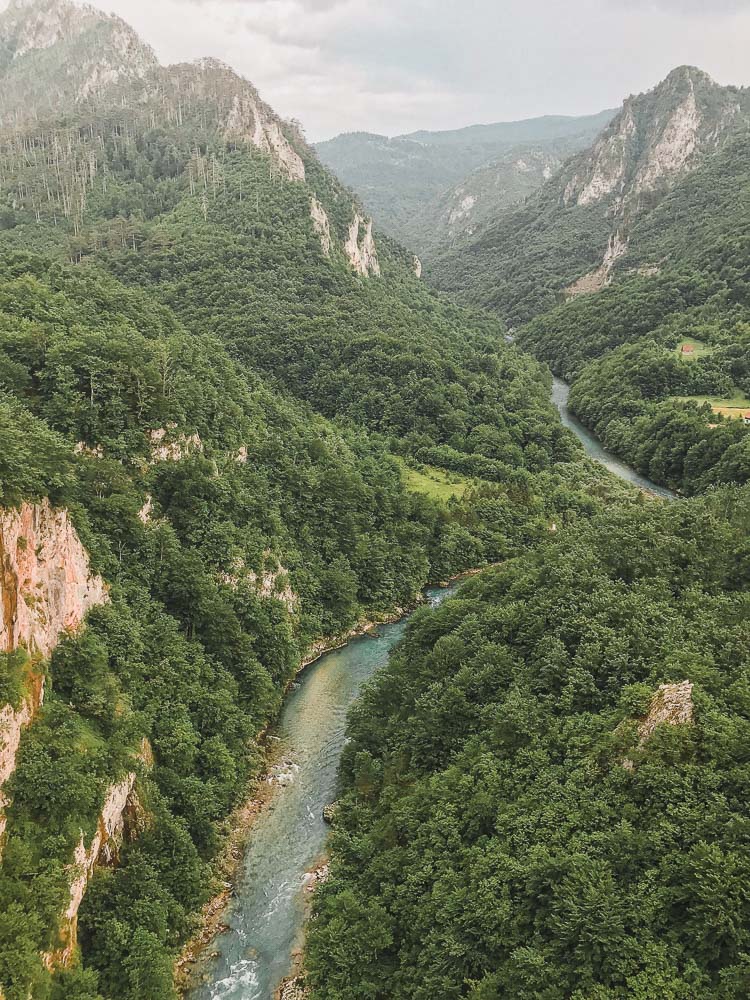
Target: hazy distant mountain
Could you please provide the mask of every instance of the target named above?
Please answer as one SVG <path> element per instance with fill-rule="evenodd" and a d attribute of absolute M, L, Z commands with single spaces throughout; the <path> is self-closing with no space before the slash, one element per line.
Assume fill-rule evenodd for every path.
<path fill-rule="evenodd" d="M 627 99 L 614 121 L 589 148 L 578 154 L 525 203 L 513 211 L 499 212 L 477 234 L 468 234 L 458 249 L 448 251 L 433 269 L 433 277 L 442 288 L 456 292 L 472 302 L 498 309 L 511 323 L 526 320 L 562 297 L 591 292 L 606 286 L 616 269 L 628 267 L 628 253 L 636 254 L 637 228 L 676 184 L 747 127 L 749 98 L 747 90 L 720 86 L 698 69 L 680 66 L 652 91 Z"/>
<path fill-rule="evenodd" d="M 585 147 L 609 123 L 615 111 L 606 111 L 596 115 L 581 117 L 548 116 L 516 122 L 479 125 L 442 132 L 421 131 L 393 138 L 365 133 L 348 133 L 316 146 L 320 159 L 357 193 L 386 229 L 419 252 L 429 252 L 430 247 L 451 239 L 450 229 L 462 231 L 476 220 L 521 199 L 542 182 L 547 167 L 556 167 L 566 155 Z M 458 213 L 450 222 L 450 201 L 456 201 Z M 482 178 L 468 176 L 479 168 L 488 168 Z M 474 203 L 460 206 L 466 197 L 474 197 Z"/>

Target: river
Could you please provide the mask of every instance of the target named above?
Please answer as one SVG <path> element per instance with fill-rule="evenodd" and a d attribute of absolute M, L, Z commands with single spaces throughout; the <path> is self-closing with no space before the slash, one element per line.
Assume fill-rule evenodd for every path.
<path fill-rule="evenodd" d="M 339 650 L 326 655 L 304 671 L 286 700 L 272 738 L 279 742 L 272 779 L 276 787 L 271 801 L 255 821 L 235 893 L 225 920 L 229 929 L 213 942 L 212 951 L 219 953 L 200 969 L 207 982 L 188 993 L 190 1000 L 271 1000 L 277 986 L 291 971 L 293 950 L 302 944 L 306 874 L 324 851 L 328 828 L 323 819 L 323 808 L 335 799 L 338 768 L 344 744 L 347 712 L 368 680 L 386 663 L 391 649 L 403 636 L 407 619 L 397 623 L 379 626 L 375 637 L 358 638 Z M 456 590 L 456 586 L 426 591 L 429 602 L 435 607 Z"/>
<path fill-rule="evenodd" d="M 562 423 L 574 433 L 582 443 L 588 456 L 605 467 L 616 476 L 636 486 L 665 499 L 676 500 L 678 495 L 664 487 L 659 486 L 637 472 L 605 449 L 600 442 L 568 409 L 568 399 L 570 392 L 570 386 L 559 378 L 553 377 L 553 385 L 552 398 L 560 414 Z"/>
<path fill-rule="evenodd" d="M 279 742 L 272 777 L 275 793 L 254 824 L 235 894 L 226 917 L 228 928 L 212 945 L 216 955 L 200 968 L 205 981 L 188 994 L 190 1000 L 270 1000 L 281 980 L 291 972 L 293 951 L 302 945 L 307 875 L 324 850 L 328 829 L 323 819 L 323 808 L 335 799 L 338 768 L 344 744 L 347 713 L 367 681 L 386 663 L 391 650 L 404 634 L 407 619 L 379 627 L 377 636 L 356 639 L 340 650 L 327 654 L 304 672 L 287 699 L 272 738 Z M 564 425 L 576 434 L 589 456 L 620 478 L 661 497 L 675 499 L 675 494 L 643 477 L 607 451 L 568 410 L 569 385 L 555 377 L 552 396 Z M 427 591 L 428 600 L 435 606 L 455 592 L 455 587 Z"/>

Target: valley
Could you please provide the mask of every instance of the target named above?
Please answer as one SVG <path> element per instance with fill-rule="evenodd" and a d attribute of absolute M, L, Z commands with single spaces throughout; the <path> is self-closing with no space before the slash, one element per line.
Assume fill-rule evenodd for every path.
<path fill-rule="evenodd" d="M 615 110 L 386 137 L 356 132 L 313 146 L 299 122 L 280 116 L 249 80 L 215 57 L 168 65 L 122 18 L 70 0 L 7 0 L 0 20 L 0 1000 L 177 1000 L 176 962 L 204 927 L 205 908 L 228 925 L 204 951 L 191 976 L 190 1000 L 270 1000 L 285 975 L 296 977 L 285 994 L 319 1000 L 697 1000 L 738 1000 L 747 995 L 750 928 L 747 809 L 749 688 L 750 372 L 750 97 L 686 65 Z M 227 880 L 226 853 L 240 850 L 230 824 L 249 823 L 237 881 Z M 185 16 L 194 27 L 217 12 L 197 3 Z"/>

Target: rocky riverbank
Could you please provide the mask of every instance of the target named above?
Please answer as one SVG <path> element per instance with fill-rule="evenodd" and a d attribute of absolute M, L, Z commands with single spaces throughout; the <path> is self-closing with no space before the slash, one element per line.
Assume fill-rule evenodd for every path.
<path fill-rule="evenodd" d="M 278 770 L 284 763 L 277 759 L 269 729 L 259 737 L 265 751 L 265 767 L 262 774 L 251 782 L 248 795 L 225 822 L 224 847 L 215 865 L 215 877 L 216 891 L 201 911 L 196 932 L 186 944 L 175 964 L 175 985 L 181 996 L 194 986 L 195 969 L 213 940 L 226 929 L 225 913 L 233 894 L 235 881 L 243 860 L 246 845 L 255 821 L 271 800 L 278 783 Z M 339 636 L 324 638 L 314 643 L 300 664 L 295 677 L 322 657 L 344 647 L 355 638 L 363 637 L 381 625 L 398 622 L 424 601 L 423 594 L 417 594 L 411 608 L 397 608 L 387 614 L 370 616 L 360 621 L 349 631 Z"/>

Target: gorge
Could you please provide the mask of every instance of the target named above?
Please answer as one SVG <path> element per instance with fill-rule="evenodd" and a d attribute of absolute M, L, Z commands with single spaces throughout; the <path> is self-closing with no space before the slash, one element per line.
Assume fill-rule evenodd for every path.
<path fill-rule="evenodd" d="M 309 914 L 305 897 L 316 888 L 311 874 L 324 855 L 328 828 L 323 818 L 325 809 L 334 803 L 340 759 L 346 736 L 346 716 L 362 688 L 385 664 L 393 647 L 403 638 L 409 617 L 397 623 L 378 626 L 374 635 L 356 639 L 341 650 L 327 654 L 303 672 L 285 703 L 273 735 L 273 760 L 277 761 L 266 780 L 278 786 L 252 825 L 240 875 L 235 884 L 226 915 L 227 929 L 207 945 L 191 975 L 191 982 L 203 981 L 186 992 L 187 1000 L 273 1000 L 283 979 L 293 970 L 293 957 L 304 948 L 304 924 Z M 663 499 L 675 499 L 673 494 L 647 480 L 603 450 L 601 446 L 567 411 L 568 386 L 555 378 L 552 397 L 564 423 L 581 441 L 590 457 L 625 482 Z M 458 592 L 459 583 L 446 589 L 426 591 L 429 604 L 435 608 Z"/>
<path fill-rule="evenodd" d="M 70 0 L 8 0 L 0 12 L 0 990 L 3 1000 L 177 1000 L 189 943 L 208 935 L 202 915 L 228 922 L 192 970 L 190 1000 L 268 1000 L 290 972 L 289 994 L 319 1000 L 743 1000 L 750 988 L 750 842 L 748 830 L 750 515 L 750 105 L 747 92 L 685 65 L 614 111 L 578 118 L 556 116 L 396 138 L 354 134 L 318 149 L 245 78 L 216 57 L 166 65 L 124 20 Z M 231 4 L 187 4 L 182 28 L 234 23 Z M 260 16 L 285 19 L 304 4 L 294 1 L 244 13 L 237 37 Z M 248 819 L 247 850 L 233 884 L 226 864 Z M 321 24 L 351 5 L 313 5 Z"/>

